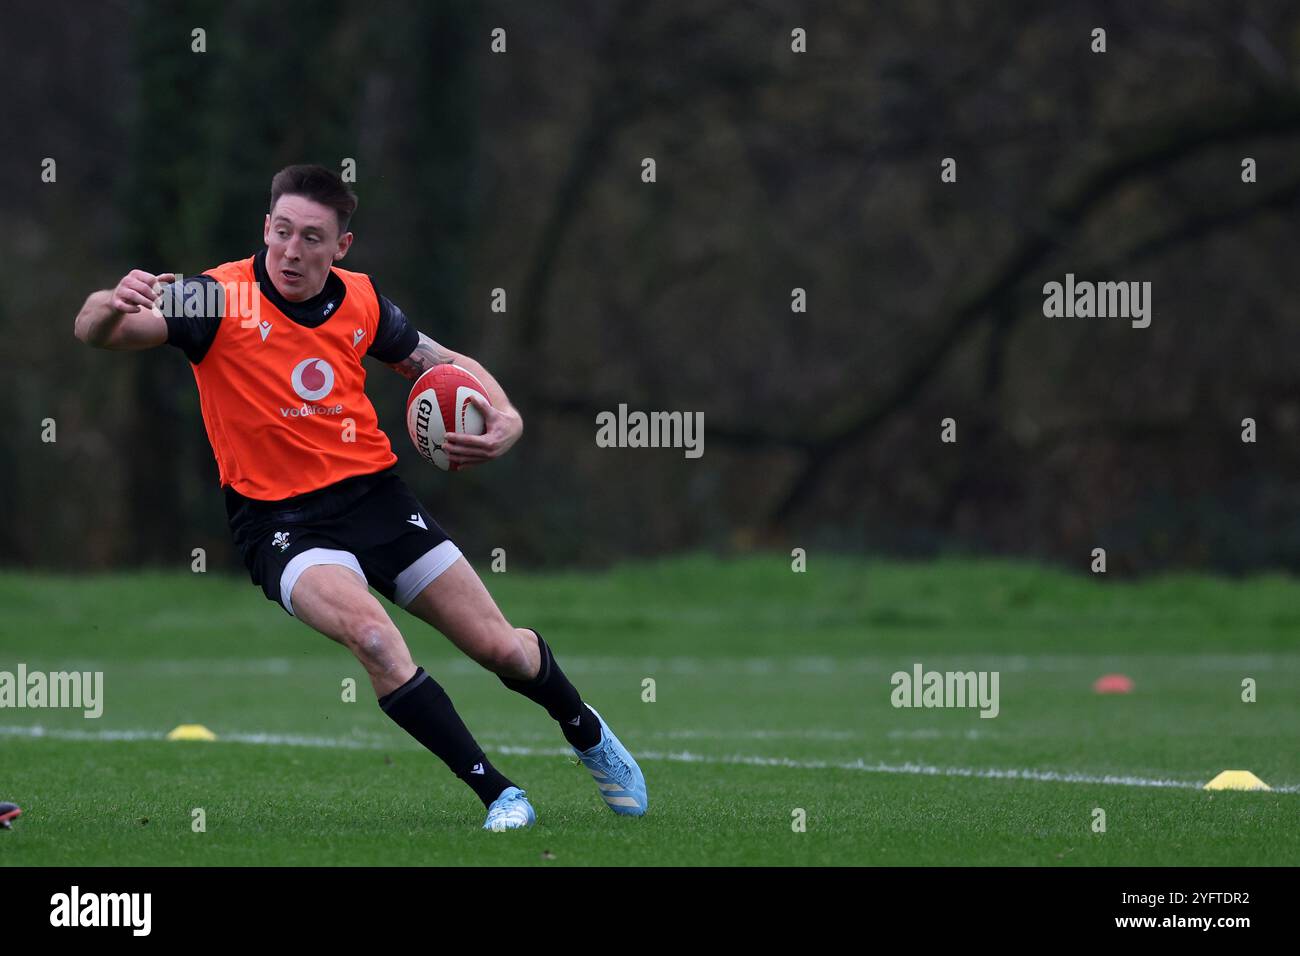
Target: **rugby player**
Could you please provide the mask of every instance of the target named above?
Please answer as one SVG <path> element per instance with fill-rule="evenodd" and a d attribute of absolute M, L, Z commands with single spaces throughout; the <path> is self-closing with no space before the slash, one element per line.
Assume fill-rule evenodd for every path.
<path fill-rule="evenodd" d="M 522 419 L 495 378 L 478 362 L 420 333 L 368 276 L 338 268 L 355 239 L 348 228 L 358 200 L 338 175 L 321 166 L 294 165 L 274 175 L 260 252 L 189 278 L 132 269 L 113 289 L 91 293 L 75 321 L 76 338 L 99 349 L 136 350 L 171 344 L 186 354 L 196 379 L 205 427 L 217 462 L 231 531 L 254 584 L 292 616 L 348 648 L 366 670 L 382 710 L 469 786 L 487 807 L 485 830 L 529 827 L 537 818 L 525 792 L 488 760 L 436 679 L 415 664 L 402 634 L 368 587 L 440 631 L 461 651 L 550 714 L 614 813 L 639 817 L 648 809 L 645 780 L 633 757 L 565 675 L 546 641 L 535 630 L 510 625 L 456 545 L 393 470 L 397 459 L 364 390 L 366 355 L 414 380 L 435 364 L 455 362 L 482 380 L 491 405 L 474 399 L 487 424 L 482 436 L 449 432 L 443 448 L 457 467 L 474 467 L 505 454 L 522 434 Z"/>

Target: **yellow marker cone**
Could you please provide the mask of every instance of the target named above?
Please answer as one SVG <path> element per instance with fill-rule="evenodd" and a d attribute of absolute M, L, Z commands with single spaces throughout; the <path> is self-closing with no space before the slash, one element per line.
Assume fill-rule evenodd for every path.
<path fill-rule="evenodd" d="M 1203 787 L 1207 790 L 1271 790 L 1271 788 L 1252 773 L 1244 770 L 1224 770 Z"/>
<path fill-rule="evenodd" d="M 171 741 L 186 740 L 213 741 L 217 740 L 217 736 L 207 728 L 198 724 L 184 724 L 178 726 L 168 733 L 166 739 Z"/>

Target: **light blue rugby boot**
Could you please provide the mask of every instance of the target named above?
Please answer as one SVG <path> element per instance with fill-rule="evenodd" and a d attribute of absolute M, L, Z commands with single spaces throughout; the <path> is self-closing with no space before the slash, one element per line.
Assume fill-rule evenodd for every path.
<path fill-rule="evenodd" d="M 573 749 L 579 760 L 595 779 L 602 798 L 613 812 L 620 815 L 639 816 L 646 814 L 648 806 L 648 795 L 644 777 L 634 758 L 618 739 L 598 712 L 588 704 L 588 708 L 598 717 L 602 731 L 600 742 L 586 752 Z"/>
<path fill-rule="evenodd" d="M 489 807 L 483 829 L 498 832 L 503 830 L 525 828 L 532 826 L 536 820 L 536 813 L 526 797 L 526 791 L 514 786 L 505 789 Z"/>

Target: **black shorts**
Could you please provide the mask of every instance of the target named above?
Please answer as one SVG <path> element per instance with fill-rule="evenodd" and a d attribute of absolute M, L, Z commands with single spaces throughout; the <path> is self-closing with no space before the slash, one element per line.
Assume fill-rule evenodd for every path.
<path fill-rule="evenodd" d="M 378 592 L 403 608 L 462 554 L 391 468 L 378 473 L 350 478 L 316 491 L 274 503 L 248 499 L 227 488 L 227 509 L 232 535 L 254 583 L 292 615 L 292 590 L 302 572 L 313 565 L 334 564 L 350 568 Z"/>

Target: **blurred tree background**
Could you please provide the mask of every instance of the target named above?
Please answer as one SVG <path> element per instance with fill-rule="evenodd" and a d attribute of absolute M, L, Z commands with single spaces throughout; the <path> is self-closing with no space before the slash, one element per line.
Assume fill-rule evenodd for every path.
<path fill-rule="evenodd" d="M 506 459 L 453 476 L 421 464 L 402 432 L 405 380 L 373 362 L 368 387 L 409 482 L 476 561 L 503 546 L 514 563 L 594 563 L 685 548 L 828 547 L 921 556 L 943 551 L 1025 555 L 1085 568 L 1091 547 L 1107 547 L 1111 569 L 1295 567 L 1300 558 L 1300 329 L 1295 302 L 1300 166 L 1300 5 L 1278 2 L 912 2 L 897 4 L 563 2 L 371 4 L 190 1 L 5 7 L 1 43 L 5 64 L 0 320 L 6 425 L 0 437 L 0 492 L 12 516 L 0 526 L 4 564 L 68 570 L 189 562 L 192 547 L 207 547 L 212 568 L 235 565 L 189 366 L 176 349 L 114 354 L 83 347 L 71 333 L 81 302 L 134 267 L 191 274 L 257 250 L 272 173 L 290 162 L 357 163 L 356 245 L 344 265 L 367 273 L 426 331 L 495 371 L 527 421 L 524 439 Z M 705 456 L 688 461 L 678 449 L 598 449 L 594 415 L 624 402 L 632 409 L 704 412 Z M 1042 286 L 1070 272 L 1080 279 L 1152 282 L 1153 322 L 1044 318 Z M 942 158 L 958 160 L 958 182 L 940 183 Z M 658 182 L 641 182 L 642 158 L 656 159 Z M 945 417 L 957 420 L 958 442 L 939 441 Z M 1243 158 L 1256 159 L 1259 182 L 1242 183 Z M 507 53 L 490 51 L 493 28 L 506 29 Z M 807 30 L 807 53 L 791 52 L 793 28 Z M 1091 52 L 1093 28 L 1107 30 L 1107 53 Z M 807 290 L 807 313 L 791 312 L 793 288 Z M 1258 422 L 1258 442 L 1241 441 L 1244 417 Z M 489 309 L 495 287 L 507 291 L 508 312 Z M 57 160 L 57 182 L 40 181 L 44 158 Z M 56 419 L 57 442 L 40 441 L 44 418 Z M 193 29 L 206 30 L 206 53 L 191 52 Z"/>

